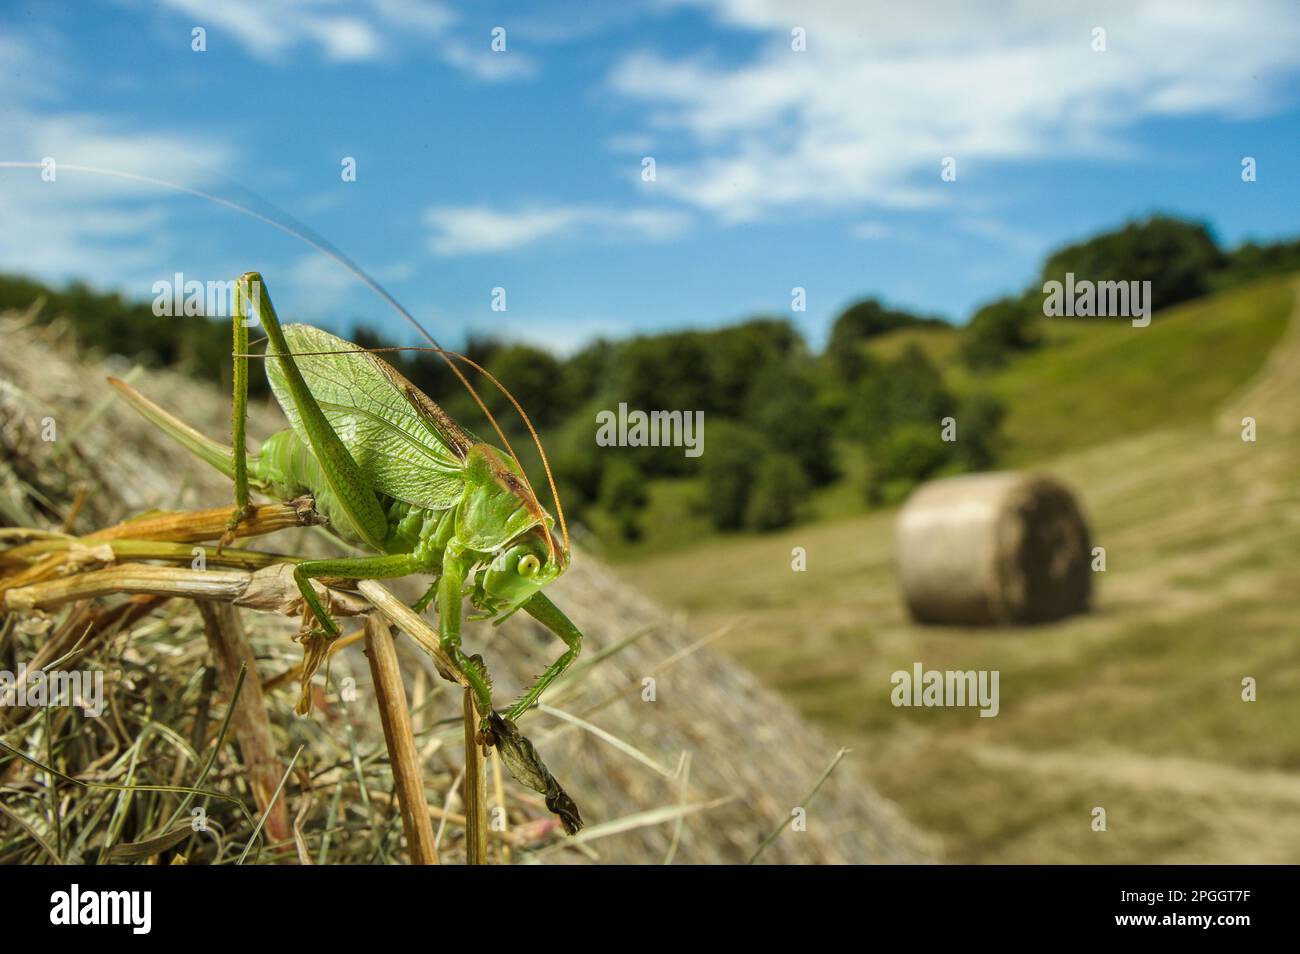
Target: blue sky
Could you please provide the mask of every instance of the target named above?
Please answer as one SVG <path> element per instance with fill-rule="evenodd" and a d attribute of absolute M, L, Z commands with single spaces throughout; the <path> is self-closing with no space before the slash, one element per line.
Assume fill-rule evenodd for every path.
<path fill-rule="evenodd" d="M 594 336 L 726 323 L 755 313 L 786 314 L 818 345 L 837 311 L 863 294 L 963 321 L 977 303 L 1024 285 L 1045 253 L 1062 242 L 1158 209 L 1206 219 L 1227 244 L 1300 233 L 1300 6 L 1293 2 L 888 3 L 658 0 L 614 3 L 273 0 L 8 3 L 0 13 L 0 159 L 96 165 L 229 194 L 233 183 L 262 195 L 357 259 L 448 344 L 473 330 L 571 350 Z M 283 315 L 343 330 L 360 320 L 412 339 L 378 300 L 333 263 L 267 226 L 198 200 L 134 183 L 66 171 L 47 183 L 32 169 L 0 169 L 0 268 L 58 280 L 76 276 L 144 300 L 175 271 L 201 281 L 261 269 Z M 807 288 L 807 312 L 790 312 L 792 287 Z M 1241 182 L 1242 157 L 1257 159 L 1258 181 Z M 507 312 L 491 311 L 492 288 L 506 288 Z M 956 159 L 957 181 L 940 181 L 943 158 Z M 341 179 L 344 156 L 356 158 L 356 182 Z M 656 181 L 641 181 L 643 157 L 655 158 Z M 206 52 L 191 50 L 194 27 L 206 30 Z M 505 51 L 491 50 L 493 28 L 505 28 Z M 792 30 L 802 30 L 806 49 L 792 50 Z"/>

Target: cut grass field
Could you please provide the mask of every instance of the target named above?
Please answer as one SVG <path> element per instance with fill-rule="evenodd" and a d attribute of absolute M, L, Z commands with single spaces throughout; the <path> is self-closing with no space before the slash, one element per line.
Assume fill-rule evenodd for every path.
<path fill-rule="evenodd" d="M 730 621 L 735 627 L 721 644 L 845 744 L 911 820 L 941 837 L 948 860 L 962 862 L 1300 862 L 1300 571 L 1300 295 L 1290 279 L 1230 292 L 1159 315 L 1149 328 L 1075 321 L 1052 328 L 1050 345 L 994 378 L 991 384 L 1010 402 L 1014 462 L 1056 473 L 1077 491 L 1107 558 L 1091 613 L 1056 624 L 1016 629 L 963 629 L 914 625 L 901 605 L 892 565 L 894 510 L 805 525 L 777 535 L 706 539 L 698 546 L 621 565 L 622 574 L 706 631 Z M 979 718 L 976 709 L 894 708 L 890 675 L 919 661 L 928 669 L 1000 670 L 1001 711 L 996 718 Z M 1242 441 L 1240 420 L 1248 414 L 1257 420 L 1258 441 Z M 1241 700 L 1245 677 L 1258 680 L 1258 702 Z M 794 547 L 807 551 L 806 572 L 790 568 Z M 1107 831 L 1091 830 L 1096 806 L 1107 812 Z"/>

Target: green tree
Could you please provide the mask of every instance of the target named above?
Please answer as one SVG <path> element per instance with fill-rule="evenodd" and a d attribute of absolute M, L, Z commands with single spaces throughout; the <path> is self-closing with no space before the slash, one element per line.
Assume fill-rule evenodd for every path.
<path fill-rule="evenodd" d="M 944 326 L 942 319 L 914 314 L 903 310 L 890 308 L 876 298 L 867 298 L 848 306 L 833 322 L 826 352 L 834 369 L 846 380 L 855 380 L 870 369 L 863 345 L 868 340 L 903 327 L 926 326 Z"/>
<path fill-rule="evenodd" d="M 948 464 L 954 455 L 954 444 L 943 441 L 939 424 L 928 425 L 917 422 L 908 422 L 892 431 L 876 445 L 872 455 L 868 496 L 874 502 L 886 502 L 899 497 L 914 485 L 926 480 Z"/>
<path fill-rule="evenodd" d="M 791 455 L 782 453 L 768 453 L 760 458 L 746 506 L 745 525 L 755 530 L 766 531 L 782 528 L 794 522 L 798 512 L 807 497 L 808 481 L 798 462 Z"/>
<path fill-rule="evenodd" d="M 956 401 L 944 384 L 942 375 L 920 348 L 912 345 L 894 360 L 879 364 L 871 375 L 858 382 L 846 418 L 846 426 L 850 433 L 866 443 L 869 449 L 904 424 L 919 423 L 937 428 L 940 420 L 956 411 Z"/>
<path fill-rule="evenodd" d="M 965 364 L 974 369 L 988 369 L 1002 366 L 1013 354 L 1037 347 L 1041 342 L 1041 330 L 1037 323 L 1042 314 L 1042 302 L 1031 295 L 1016 297 L 1003 297 L 985 305 L 978 310 L 961 332 L 960 353 Z"/>
<path fill-rule="evenodd" d="M 559 422 L 571 408 L 568 402 L 568 394 L 564 387 L 561 364 L 552 354 L 522 343 L 501 346 L 493 350 L 485 366 L 509 391 L 527 412 L 535 427 L 544 428 Z M 512 418 L 512 430 L 518 430 L 517 413 L 504 395 L 488 381 L 474 384 L 495 416 Z"/>
<path fill-rule="evenodd" d="M 956 455 L 967 470 L 984 470 L 990 468 L 996 461 L 1003 442 L 1002 427 L 1006 414 L 1006 407 L 998 398 L 987 392 L 975 392 L 962 397 L 956 416 L 957 428 Z"/>
<path fill-rule="evenodd" d="M 762 436 L 748 427 L 723 419 L 708 422 L 706 448 L 702 457 L 703 505 L 713 526 L 720 530 L 739 530 L 745 525 L 748 505 L 759 463 L 769 449 Z"/>
<path fill-rule="evenodd" d="M 1273 274 L 1282 274 L 1300 271 L 1300 241 L 1263 244 L 1247 242 L 1227 254 L 1227 266 L 1216 276 L 1214 284 L 1216 288 L 1234 287 Z"/>
<path fill-rule="evenodd" d="M 626 456 L 618 455 L 613 457 L 605 467 L 601 479 L 599 500 L 602 508 L 615 523 L 622 538 L 630 541 L 640 537 L 639 516 L 648 499 L 644 477 L 633 461 Z"/>
<path fill-rule="evenodd" d="M 1120 228 L 1062 248 L 1050 255 L 1042 271 L 1041 281 L 1064 281 L 1067 273 L 1074 273 L 1076 281 L 1151 281 L 1152 309 L 1159 309 L 1203 295 L 1211 289 L 1214 275 L 1225 263 L 1225 258 L 1206 224 L 1164 215 L 1155 215 L 1142 220 L 1130 221 Z"/>
<path fill-rule="evenodd" d="M 762 434 L 771 448 L 790 457 L 810 483 L 821 486 L 834 479 L 837 473 L 832 445 L 834 436 L 829 411 L 824 405 L 811 367 L 787 362 L 771 365 L 755 374 L 751 402 L 744 420 Z"/>

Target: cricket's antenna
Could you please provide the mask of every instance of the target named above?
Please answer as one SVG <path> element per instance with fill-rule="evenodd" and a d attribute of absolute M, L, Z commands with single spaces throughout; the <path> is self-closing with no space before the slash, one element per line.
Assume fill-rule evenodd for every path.
<path fill-rule="evenodd" d="M 483 368 L 463 355 L 443 350 L 422 324 L 377 281 L 349 257 L 311 229 L 265 199 L 241 186 L 230 184 L 250 198 L 248 204 L 204 190 L 152 176 L 80 164 L 59 163 L 58 170 L 81 172 L 153 185 L 201 198 L 249 216 L 294 237 L 333 260 L 379 296 L 429 343 L 430 348 L 392 348 L 372 350 L 418 350 L 438 353 L 467 390 L 492 424 L 494 430 L 522 471 L 522 465 L 501 429 L 472 385 L 450 356 L 454 356 L 466 362 L 485 376 L 504 394 L 521 416 L 539 452 L 552 494 L 564 536 L 566 553 L 570 547 L 567 526 L 547 457 L 535 429 L 520 404 L 498 380 Z M 0 169 L 45 169 L 44 164 L 39 162 L 0 160 Z M 209 169 L 203 171 L 216 178 L 224 178 Z M 525 473 L 524 482 L 536 497 Z M 255 204 L 264 211 L 249 207 Z"/>
<path fill-rule="evenodd" d="M 563 537 L 566 555 L 570 550 L 570 539 L 564 514 L 556 485 L 545 450 L 538 434 L 528 415 L 516 398 L 492 373 L 465 355 L 440 349 L 380 348 L 372 351 L 406 350 L 437 351 L 445 356 L 450 355 L 464 362 L 487 378 L 507 399 L 516 410 L 527 429 L 538 451 L 555 506 Z M 523 471 L 522 464 L 514 453 L 492 414 L 471 387 L 469 388 L 477 403 L 491 422 L 494 429 Z M 530 494 L 536 495 L 529 484 Z M 527 485 L 528 479 L 525 472 L 524 480 Z M 551 532 L 547 529 L 548 538 Z"/>
<path fill-rule="evenodd" d="M 93 166 L 59 162 L 58 171 L 73 171 L 150 184 L 198 197 L 241 213 L 271 226 L 301 241 L 335 261 L 379 296 L 436 349 L 439 344 L 416 318 L 408 311 L 382 286 L 349 257 L 307 226 L 262 197 L 241 186 L 231 184 L 249 197 L 250 204 L 256 204 L 267 211 L 260 211 L 238 201 L 204 190 L 151 176 Z M 38 162 L 0 160 L 0 168 L 44 169 L 44 165 Z M 214 177 L 223 178 L 210 170 L 203 170 Z"/>

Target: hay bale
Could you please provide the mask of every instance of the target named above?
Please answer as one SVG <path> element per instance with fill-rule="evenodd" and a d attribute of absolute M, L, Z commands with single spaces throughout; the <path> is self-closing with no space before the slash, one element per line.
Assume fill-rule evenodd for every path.
<path fill-rule="evenodd" d="M 912 493 L 899 515 L 896 530 L 896 562 L 903 593 L 912 616 L 919 622 L 977 625 L 1045 622 L 1087 610 L 1091 583 L 1089 530 L 1072 492 L 1051 477 L 1038 474 L 1003 472 L 966 475 L 925 484 Z"/>

